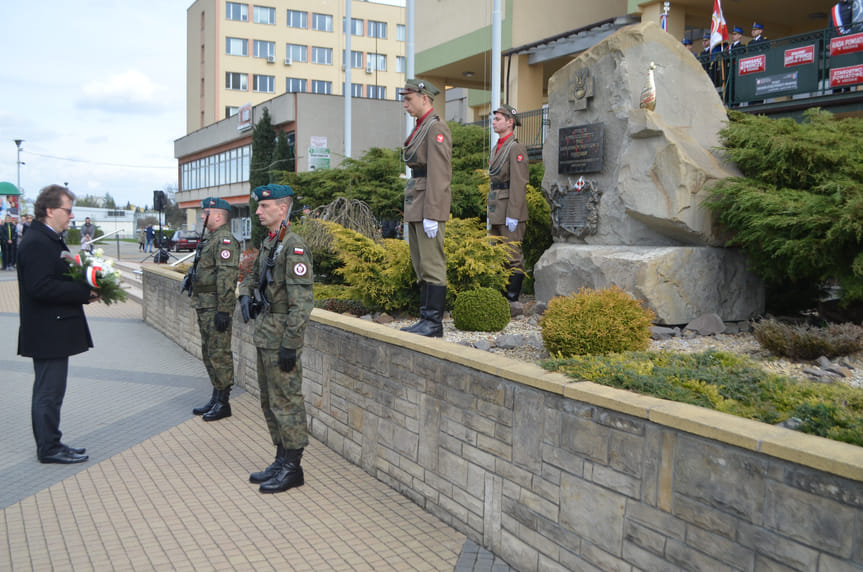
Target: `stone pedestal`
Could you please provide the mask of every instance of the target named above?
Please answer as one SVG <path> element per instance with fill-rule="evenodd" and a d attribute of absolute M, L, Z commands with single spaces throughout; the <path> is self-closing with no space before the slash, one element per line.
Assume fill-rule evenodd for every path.
<path fill-rule="evenodd" d="M 599 289 L 616 285 L 643 301 L 657 316 L 657 323 L 665 325 L 683 325 L 703 314 L 716 313 L 725 321 L 741 321 L 749 319 L 764 310 L 764 291 L 761 281 L 747 269 L 743 256 L 738 251 L 707 246 L 673 247 L 602 246 L 570 244 L 557 242 L 546 252 L 534 268 L 537 301 L 546 303 L 554 296 L 567 295 L 583 287 Z"/>

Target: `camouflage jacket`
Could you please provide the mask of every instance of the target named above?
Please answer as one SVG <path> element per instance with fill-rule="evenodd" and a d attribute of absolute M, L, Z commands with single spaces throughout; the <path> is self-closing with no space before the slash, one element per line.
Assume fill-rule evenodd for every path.
<path fill-rule="evenodd" d="M 196 272 L 195 281 L 193 285 L 193 299 L 194 307 L 200 309 L 214 308 L 218 311 L 232 314 L 236 304 L 236 287 L 238 276 L 240 245 L 230 232 L 230 224 L 225 224 L 211 232 L 207 232 Z"/>
<path fill-rule="evenodd" d="M 311 253 L 301 238 L 289 230 L 279 245 L 277 237 L 266 238 L 263 242 L 251 271 L 240 286 L 240 295 L 253 296 L 261 273 L 266 271 L 266 262 L 270 251 L 275 248 L 273 274 L 273 282 L 266 286 L 265 294 L 271 305 L 270 310 L 256 319 L 254 338 L 256 347 L 267 349 L 276 349 L 280 347 L 298 349 L 303 346 L 305 329 L 314 304 L 312 258 Z"/>

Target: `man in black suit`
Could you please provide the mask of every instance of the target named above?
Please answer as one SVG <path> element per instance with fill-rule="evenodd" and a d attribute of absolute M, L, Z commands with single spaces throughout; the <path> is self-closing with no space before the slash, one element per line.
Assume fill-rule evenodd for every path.
<path fill-rule="evenodd" d="M 69 266 L 60 254 L 68 249 L 61 236 L 74 217 L 72 210 L 74 196 L 65 186 L 51 185 L 42 189 L 34 205 L 35 218 L 20 244 L 18 263 L 19 307 L 20 321 L 18 343 L 18 354 L 33 359 L 35 375 L 31 407 L 32 426 L 37 447 L 37 457 L 41 463 L 79 463 L 88 459 L 84 449 L 69 447 L 61 442 L 60 412 L 66 388 L 69 356 L 87 351 L 93 345 L 82 304 L 98 300 L 98 294 L 86 284 L 75 282 L 65 274 Z"/>

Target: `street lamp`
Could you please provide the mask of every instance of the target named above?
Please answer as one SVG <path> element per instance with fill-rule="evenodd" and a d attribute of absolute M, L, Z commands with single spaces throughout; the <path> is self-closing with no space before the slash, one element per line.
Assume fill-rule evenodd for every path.
<path fill-rule="evenodd" d="M 13 140 L 17 147 L 17 186 L 19 193 L 21 192 L 20 177 L 20 168 L 23 163 L 22 163 L 20 159 L 21 145 L 24 140 L 20 139 Z"/>

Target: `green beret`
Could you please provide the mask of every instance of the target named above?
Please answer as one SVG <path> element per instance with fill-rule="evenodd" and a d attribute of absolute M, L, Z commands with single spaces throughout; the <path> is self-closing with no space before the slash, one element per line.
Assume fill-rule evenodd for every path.
<path fill-rule="evenodd" d="M 210 209 L 215 208 L 225 210 L 231 212 L 231 205 L 226 201 L 224 199 L 212 197 L 208 197 L 201 202 L 202 209 Z"/>
<path fill-rule="evenodd" d="M 407 93 L 417 93 L 426 95 L 432 98 L 441 92 L 440 90 L 426 80 L 412 79 L 407 79 L 405 86 L 398 94 L 403 95 Z"/>
<path fill-rule="evenodd" d="M 265 200 L 278 199 L 293 196 L 294 193 L 291 187 L 286 185 L 272 184 L 256 187 L 252 192 L 252 194 L 257 201 Z"/>

